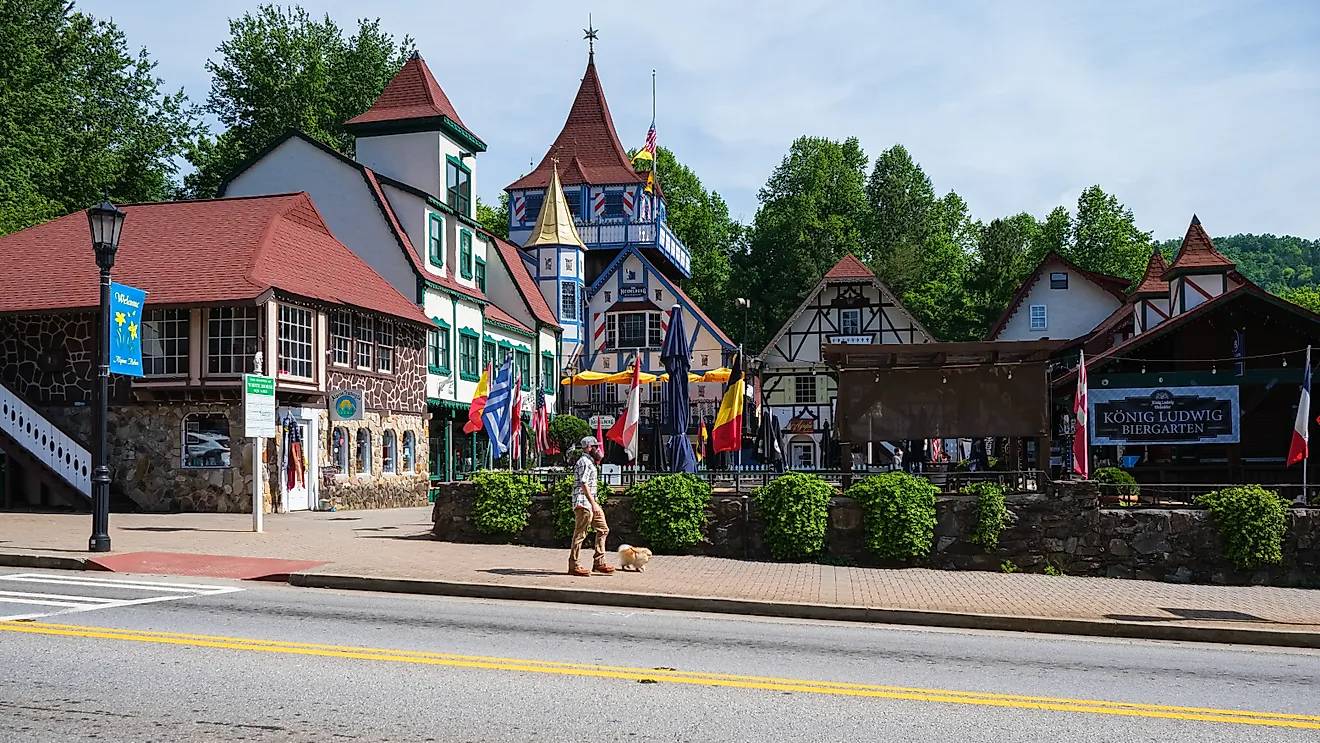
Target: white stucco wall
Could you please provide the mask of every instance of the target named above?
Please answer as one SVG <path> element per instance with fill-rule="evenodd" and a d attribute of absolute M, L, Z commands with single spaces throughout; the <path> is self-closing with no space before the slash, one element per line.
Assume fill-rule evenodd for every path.
<path fill-rule="evenodd" d="M 357 160 L 380 173 L 420 189 L 445 203 L 447 191 L 446 156 L 459 158 L 464 149 L 444 135 L 437 132 L 422 132 L 364 137 L 356 139 Z M 476 160 L 479 155 L 475 154 L 461 161 L 471 172 L 472 209 L 475 213 L 475 199 L 478 192 L 478 170 Z"/>
<path fill-rule="evenodd" d="M 1089 332 L 1120 306 L 1120 300 L 1077 272 L 1059 265 L 1047 266 L 1002 330 L 993 340 L 1005 341 L 1049 339 L 1062 340 L 1076 338 Z M 1030 326 L 1030 309 L 1031 305 L 1044 305 L 1046 309 L 1046 327 L 1042 330 L 1032 330 Z M 1050 273 L 1068 273 L 1068 289 L 1050 289 Z"/>

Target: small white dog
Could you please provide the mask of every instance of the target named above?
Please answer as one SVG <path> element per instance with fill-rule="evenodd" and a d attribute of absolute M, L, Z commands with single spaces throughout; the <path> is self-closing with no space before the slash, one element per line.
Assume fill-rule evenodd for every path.
<path fill-rule="evenodd" d="M 624 544 L 619 547 L 618 552 L 620 559 L 621 569 L 639 572 L 643 572 L 647 563 L 652 556 L 652 550 L 645 548 L 634 547 L 630 545 Z"/>

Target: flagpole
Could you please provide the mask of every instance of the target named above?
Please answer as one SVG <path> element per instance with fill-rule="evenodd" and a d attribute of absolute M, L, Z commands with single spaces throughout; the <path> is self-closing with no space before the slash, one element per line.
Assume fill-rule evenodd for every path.
<path fill-rule="evenodd" d="M 1302 471 L 1303 475 L 1302 482 L 1301 504 L 1305 505 L 1309 503 L 1308 490 L 1308 471 L 1309 449 L 1309 440 L 1302 461 Z M 1310 369 L 1311 351 L 1311 345 L 1308 345 L 1306 352 L 1305 369 Z M 1309 432 L 1310 419 L 1309 409 L 1305 415 L 1305 424 Z M 1306 438 L 1309 439 L 1309 433 Z"/>

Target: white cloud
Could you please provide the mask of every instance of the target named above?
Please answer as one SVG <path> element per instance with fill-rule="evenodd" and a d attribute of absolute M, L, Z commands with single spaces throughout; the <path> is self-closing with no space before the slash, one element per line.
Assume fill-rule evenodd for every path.
<path fill-rule="evenodd" d="M 983 220 L 1025 210 L 1041 216 L 1060 203 L 1072 205 L 1081 189 L 1098 182 L 1134 210 L 1141 225 L 1162 237 L 1181 236 L 1192 212 L 1198 212 L 1212 233 L 1265 232 L 1320 237 L 1320 146 L 1315 142 L 1320 111 L 1320 6 L 1310 2 L 1188 3 L 1113 2 L 1089 5 L 1017 2 L 932 4 L 850 2 L 680 2 L 652 5 L 589 3 L 566 15 L 564 5 L 529 2 L 474 4 L 403 0 L 371 8 L 344 0 L 307 1 L 304 6 L 350 27 L 358 15 L 379 14 L 387 31 L 411 34 L 468 125 L 488 142 L 478 182 L 488 201 L 542 156 L 563 123 L 587 58 L 581 31 L 589 10 L 600 32 L 597 63 L 624 146 L 640 145 L 651 117 L 650 70 L 658 70 L 658 135 L 746 220 L 754 214 L 756 192 L 797 135 L 858 136 L 872 157 L 894 143 L 904 143 L 942 191 L 956 189 Z M 203 64 L 227 33 L 227 19 L 254 7 L 255 3 L 84 0 L 79 6 L 98 16 L 113 16 L 133 45 L 147 46 L 167 83 L 202 101 L 210 85 Z"/>

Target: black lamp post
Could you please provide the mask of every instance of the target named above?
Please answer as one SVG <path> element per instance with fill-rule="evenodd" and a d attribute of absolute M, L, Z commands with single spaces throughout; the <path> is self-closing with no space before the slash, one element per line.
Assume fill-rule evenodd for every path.
<path fill-rule="evenodd" d="M 99 204 L 88 209 L 87 213 L 96 260 L 100 273 L 100 305 L 98 353 L 99 357 L 97 395 L 98 403 L 96 462 L 92 478 L 93 522 L 89 548 L 90 552 L 109 552 L 112 546 L 108 533 L 110 472 L 107 464 L 108 442 L 108 421 L 109 369 L 111 268 L 113 267 L 122 228 L 126 214 L 109 201 L 108 197 Z"/>

